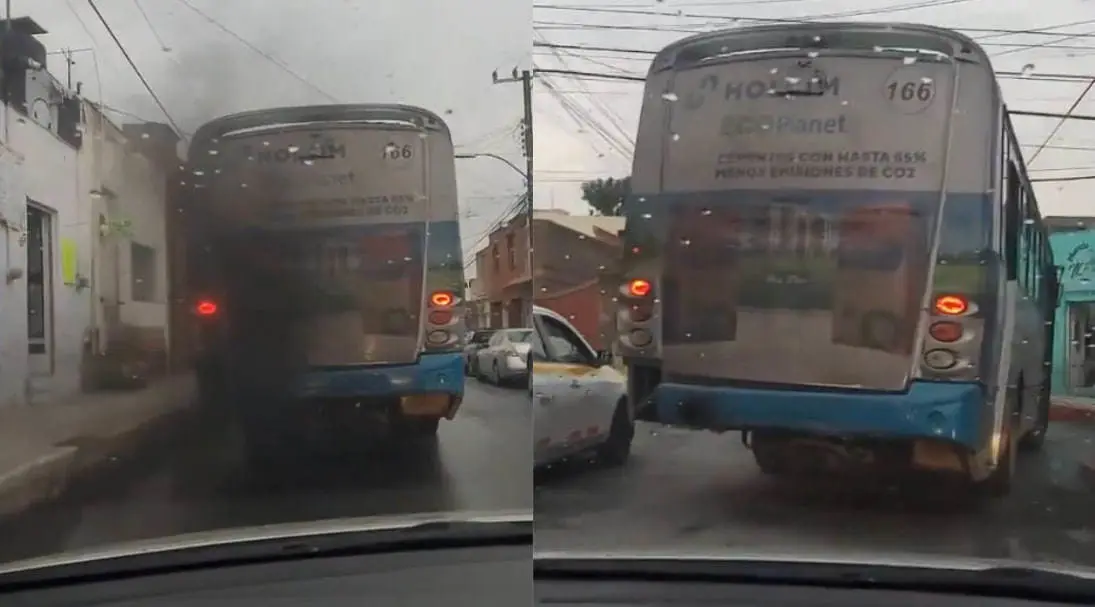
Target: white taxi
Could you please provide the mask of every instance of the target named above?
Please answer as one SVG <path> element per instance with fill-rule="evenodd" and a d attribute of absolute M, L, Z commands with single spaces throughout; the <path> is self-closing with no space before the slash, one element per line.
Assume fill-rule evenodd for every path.
<path fill-rule="evenodd" d="M 596 352 L 578 331 L 562 315 L 545 308 L 533 306 L 534 335 L 531 346 L 532 372 L 529 387 L 534 414 L 534 466 L 539 467 L 588 451 L 594 453 L 600 461 L 610 465 L 623 465 L 628 459 L 634 432 L 634 417 L 627 402 L 625 377 L 611 366 L 609 357 Z"/>

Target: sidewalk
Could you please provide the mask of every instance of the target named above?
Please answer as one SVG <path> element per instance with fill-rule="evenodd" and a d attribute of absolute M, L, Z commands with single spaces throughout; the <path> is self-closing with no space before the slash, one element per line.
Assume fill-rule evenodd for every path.
<path fill-rule="evenodd" d="M 1051 408 L 1050 421 L 1095 422 L 1095 398 L 1089 398 L 1070 396 L 1052 396 L 1051 401 Z"/>
<path fill-rule="evenodd" d="M 0 517 L 11 515 L 60 495 L 72 480 L 92 468 L 126 452 L 136 445 L 156 427 L 169 423 L 190 406 L 194 393 L 193 376 L 182 375 L 157 379 L 144 389 L 131 392 L 108 392 L 76 395 L 65 401 L 0 409 Z"/>

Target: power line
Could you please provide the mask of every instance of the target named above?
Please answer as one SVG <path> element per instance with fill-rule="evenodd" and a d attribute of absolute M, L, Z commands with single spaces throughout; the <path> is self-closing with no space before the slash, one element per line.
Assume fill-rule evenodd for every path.
<path fill-rule="evenodd" d="M 711 24 L 699 23 L 673 26 L 648 24 L 644 25 L 631 25 L 562 21 L 550 21 L 536 20 L 533 26 L 543 30 L 563 30 L 634 31 L 685 34 L 692 35 L 717 31 L 719 27 L 712 27 Z M 1014 43 L 980 42 L 984 37 L 974 40 L 985 47 L 1006 47 L 1008 50 L 989 55 L 994 58 L 1014 53 L 1038 49 L 1055 48 L 1077 50 L 1092 50 L 1092 47 L 1084 45 L 1061 45 L 1057 43 L 1065 40 L 1095 36 L 1095 32 L 1087 32 L 1067 35 L 1041 43 Z M 805 21 L 802 23 L 819 23 L 816 21 Z M 1009 34 L 1001 32 L 1000 36 Z"/>
<path fill-rule="evenodd" d="M 596 79 L 628 81 L 633 82 L 645 82 L 646 78 L 637 74 L 633 75 L 605 73 L 571 70 L 543 69 L 537 69 L 537 73 L 557 74 Z M 1056 78 L 1052 81 L 1066 80 L 1070 82 L 1087 81 L 1095 80 L 1095 75 L 1077 74 L 1050 74 L 1043 76 Z M 1041 80 L 1040 76 L 1018 72 L 1013 72 L 1001 71 L 996 73 L 997 77 L 1004 77 L 1027 80 Z M 1075 118 L 1077 116 L 1057 113 L 1016 111 L 1009 111 L 1014 115 L 1019 115 L 1058 118 L 1065 116 Z"/>
<path fill-rule="evenodd" d="M 1060 113 L 1044 112 L 1017 110 L 1007 110 L 1008 114 L 1014 116 L 1022 116 L 1073 120 L 1082 121 L 1095 121 L 1095 115 L 1070 114 Z"/>
<path fill-rule="evenodd" d="M 135 6 L 146 24 L 159 44 L 162 50 L 167 51 L 169 47 L 159 33 L 141 4 L 140 0 L 132 0 Z"/>
<path fill-rule="evenodd" d="M 809 15 L 801 19 L 772 19 L 710 14 L 692 14 L 681 11 L 665 11 L 646 9 L 602 8 L 569 6 L 549 4 L 534 4 L 532 9 L 571 11 L 604 14 L 621 14 L 693 18 L 698 19 L 717 19 L 737 22 L 742 21 L 794 23 L 808 23 L 814 20 L 825 19 L 837 19 L 873 15 L 880 15 L 964 3 L 970 0 L 929 0 L 873 9 L 865 9 Z"/>
<path fill-rule="evenodd" d="M 646 57 L 652 57 L 658 54 L 658 51 L 646 49 L 625 47 L 561 44 L 534 41 L 533 47 L 568 50 L 580 52 L 589 51 L 640 55 Z M 1085 82 L 1095 78 L 1095 74 L 1067 73 L 1052 72 L 1042 73 L 1007 71 L 996 71 L 997 78 L 1020 79 L 1034 81 L 1076 81 Z M 1095 46 L 1091 46 L 1092 50 L 1095 50 Z"/>
<path fill-rule="evenodd" d="M 534 4 L 533 9 L 613 14 L 624 14 L 677 17 L 734 22 L 770 23 L 779 24 L 812 24 L 817 17 L 809 17 L 797 19 L 783 18 L 768 18 L 734 15 L 636 9 L 601 8 L 544 4 Z M 1030 29 L 973 28 L 954 28 L 957 32 L 1000 35 L 1059 36 L 1066 35 L 1061 32 L 1046 32 L 1044 28 Z M 1095 33 L 1071 34 L 1075 38 L 1095 38 Z M 1068 26 L 1095 23 L 1095 19 L 1066 24 Z"/>
<path fill-rule="evenodd" d="M 554 92 L 555 87 L 553 82 L 543 76 L 542 71 L 537 75 L 557 101 L 579 124 L 584 123 L 600 135 L 610 146 L 623 153 L 625 157 L 633 154 L 634 142 L 632 135 L 621 124 L 623 119 L 602 100 L 595 96 L 589 97 L 589 101 L 595 108 L 599 108 L 607 118 L 610 125 L 616 129 L 615 134 L 606 128 L 593 116 L 571 100 Z M 552 50 L 554 57 L 565 70 L 570 68 L 562 54 L 559 50 Z M 581 80 L 569 77 L 580 89 L 589 90 L 583 85 Z M 540 34 L 534 30 L 535 35 Z"/>
<path fill-rule="evenodd" d="M 1062 182 L 1085 181 L 1095 180 L 1095 175 L 1087 175 L 1085 176 L 1062 177 L 1056 178 L 1033 178 L 1028 180 L 1031 182 L 1040 182 L 1044 183 L 1053 182 Z"/>
<path fill-rule="evenodd" d="M 252 43 L 214 18 L 199 9 L 186 0 L 175 0 L 180 4 L 193 12 L 221 31 L 227 34 L 298 81 L 335 103 L 340 103 L 340 100 L 310 81 L 302 75 L 298 73 L 285 63 Z"/>
<path fill-rule="evenodd" d="M 1070 115 L 1071 116 L 1079 105 L 1095 85 L 1095 78 L 1093 78 L 1074 101 L 1063 116 L 1059 119 L 1057 123 L 1039 147 L 1034 152 L 1026 163 L 1028 167 L 1040 154 L 1043 150 L 1053 139 L 1064 125 Z"/>
<path fill-rule="evenodd" d="M 646 78 L 639 76 L 632 76 L 620 74 L 609 74 L 571 70 L 559 69 L 543 69 L 537 68 L 536 72 L 540 74 L 554 74 L 603 79 L 644 82 Z"/>
<path fill-rule="evenodd" d="M 95 13 L 100 22 L 106 30 L 146 90 L 150 95 L 167 120 L 180 138 L 186 139 L 186 135 L 168 111 L 164 104 L 143 75 L 97 6 L 94 0 L 87 0 L 89 5 Z"/>

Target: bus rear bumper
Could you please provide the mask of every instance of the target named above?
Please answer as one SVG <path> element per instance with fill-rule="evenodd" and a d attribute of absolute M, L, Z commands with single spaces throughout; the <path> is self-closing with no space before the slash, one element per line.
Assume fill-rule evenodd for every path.
<path fill-rule="evenodd" d="M 296 385 L 295 396 L 303 400 L 326 399 L 385 399 L 400 398 L 403 411 L 409 415 L 453 418 L 463 398 L 465 382 L 463 356 L 458 352 L 422 355 L 417 363 L 315 371 L 304 374 Z"/>
<path fill-rule="evenodd" d="M 985 403 L 985 390 L 977 383 L 913 381 L 908 391 L 901 393 L 858 393 L 803 390 L 697 386 L 692 384 L 662 383 L 652 392 L 651 402 L 661 423 L 720 431 L 774 429 L 822 435 L 906 439 L 934 439 L 961 445 L 974 452 L 981 447 L 980 430 Z"/>

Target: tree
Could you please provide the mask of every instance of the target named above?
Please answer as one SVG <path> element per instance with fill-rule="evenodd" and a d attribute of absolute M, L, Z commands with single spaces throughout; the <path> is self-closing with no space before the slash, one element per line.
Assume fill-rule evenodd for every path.
<path fill-rule="evenodd" d="M 607 216 L 619 216 L 623 214 L 623 206 L 625 198 L 630 194 L 631 177 L 618 178 L 608 178 L 591 180 L 583 183 L 581 187 L 583 200 L 589 204 L 594 215 Z"/>

